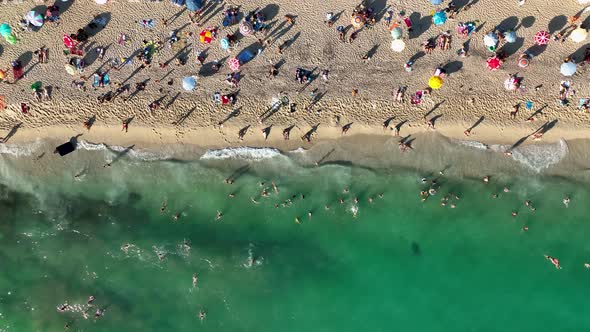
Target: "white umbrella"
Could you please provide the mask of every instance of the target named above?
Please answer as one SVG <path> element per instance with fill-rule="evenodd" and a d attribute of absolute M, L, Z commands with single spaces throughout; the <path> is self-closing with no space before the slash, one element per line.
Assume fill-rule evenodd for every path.
<path fill-rule="evenodd" d="M 496 46 L 498 42 L 498 40 L 497 36 L 493 33 L 488 33 L 488 34 L 484 36 L 484 45 L 487 47 Z"/>
<path fill-rule="evenodd" d="M 405 43 L 404 41 L 400 39 L 395 39 L 397 40 L 393 40 L 391 44 L 391 49 L 396 52 L 402 52 L 405 48 Z"/>
<path fill-rule="evenodd" d="M 577 68 L 576 64 L 572 62 L 565 62 L 561 65 L 560 70 L 561 74 L 565 76 L 571 76 L 576 73 Z"/>
<path fill-rule="evenodd" d="M 100 5 L 102 5 L 106 4 L 109 0 L 95 0 L 96 3 Z"/>
<path fill-rule="evenodd" d="M 587 37 L 588 33 L 586 29 L 579 27 L 572 31 L 572 32 L 570 35 L 570 37 L 574 42 L 579 43 L 583 42 Z"/>
<path fill-rule="evenodd" d="M 29 11 L 26 16 L 26 20 L 31 24 L 36 27 L 41 27 L 43 24 L 43 17 L 41 14 L 37 14 L 36 12 L 32 10 L 33 11 Z"/>
<path fill-rule="evenodd" d="M 586 4 L 590 3 L 590 0 L 579 0 L 577 1 L 581 4 Z"/>
<path fill-rule="evenodd" d="M 516 42 L 517 37 L 515 32 L 511 30 L 507 31 L 504 34 L 505 41 L 509 43 L 513 43 Z"/>
<path fill-rule="evenodd" d="M 187 91 L 193 91 L 195 88 L 197 83 L 196 80 L 195 76 L 187 76 L 183 78 L 182 83 L 182 87 Z"/>

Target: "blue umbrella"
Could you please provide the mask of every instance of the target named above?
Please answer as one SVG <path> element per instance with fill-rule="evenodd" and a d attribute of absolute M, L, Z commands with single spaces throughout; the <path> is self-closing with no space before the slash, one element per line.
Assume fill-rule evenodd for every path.
<path fill-rule="evenodd" d="M 230 44 L 228 39 L 226 38 L 224 38 L 220 40 L 220 45 L 223 50 L 227 50 L 229 48 Z"/>
<path fill-rule="evenodd" d="M 193 76 L 187 76 L 183 78 L 182 83 L 182 87 L 187 91 L 191 91 L 195 89 L 197 83 L 195 77 Z"/>
<path fill-rule="evenodd" d="M 432 19 L 433 23 L 438 26 L 439 25 L 441 25 L 445 23 L 447 19 L 446 13 L 443 11 L 438 11 L 433 15 Z"/>
<path fill-rule="evenodd" d="M 186 0 L 185 4 L 186 4 L 187 9 L 190 11 L 197 11 L 203 8 L 203 1 L 201 0 Z"/>
<path fill-rule="evenodd" d="M 507 43 L 512 43 L 516 42 L 516 39 L 517 37 L 515 32 L 511 30 L 509 30 L 504 33 L 504 37 Z"/>
<path fill-rule="evenodd" d="M 246 49 L 244 50 L 238 54 L 236 58 L 240 61 L 241 64 L 245 64 L 246 63 L 254 58 L 254 54 L 249 50 Z"/>
<path fill-rule="evenodd" d="M 431 0 L 431 3 L 434 5 L 439 5 L 445 0 Z"/>
<path fill-rule="evenodd" d="M 576 64 L 572 62 L 564 62 L 561 66 L 560 71 L 562 75 L 567 76 L 571 76 L 576 72 L 577 68 L 576 69 Z"/>

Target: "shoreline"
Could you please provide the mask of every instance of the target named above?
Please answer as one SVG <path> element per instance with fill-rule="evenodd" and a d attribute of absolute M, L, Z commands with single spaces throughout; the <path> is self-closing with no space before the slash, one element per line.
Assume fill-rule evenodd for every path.
<path fill-rule="evenodd" d="M 358 136 L 365 136 L 378 139 L 387 138 L 399 139 L 409 136 L 421 136 L 429 134 L 438 134 L 448 139 L 463 141 L 473 141 L 488 145 L 513 145 L 524 137 L 529 136 L 521 145 L 554 143 L 560 140 L 590 140 L 590 130 L 583 128 L 574 129 L 554 128 L 545 134 L 541 140 L 534 141 L 530 136 L 538 127 L 533 125 L 505 128 L 482 124 L 472 131 L 470 137 L 464 134 L 464 128 L 457 125 L 438 125 L 434 130 L 425 128 L 425 125 L 406 125 L 400 132 L 400 136 L 395 136 L 393 129 L 353 123 L 349 133 L 342 134 L 341 126 L 319 125 L 310 143 L 299 138 L 312 128 L 308 125 L 295 125 L 291 132 L 289 140 L 284 140 L 282 134 L 283 127 L 272 126 L 268 139 L 264 139 L 262 129 L 269 126 L 249 127 L 242 141 L 237 134 L 242 127 L 235 126 L 190 128 L 161 127 L 155 128 L 130 125 L 129 132 L 124 132 L 115 126 L 93 126 L 90 131 L 83 128 L 76 129 L 71 126 L 59 127 L 21 128 L 5 143 L 18 145 L 32 143 L 39 140 L 57 142 L 65 142 L 70 138 L 81 134 L 78 139 L 90 142 L 121 146 L 133 145 L 138 148 L 156 150 L 165 145 L 190 145 L 198 148 L 217 149 L 239 147 L 260 147 L 275 148 L 282 151 L 289 151 L 300 147 L 308 149 L 324 141 L 330 141 Z M 414 144 L 420 144 L 419 138 Z"/>

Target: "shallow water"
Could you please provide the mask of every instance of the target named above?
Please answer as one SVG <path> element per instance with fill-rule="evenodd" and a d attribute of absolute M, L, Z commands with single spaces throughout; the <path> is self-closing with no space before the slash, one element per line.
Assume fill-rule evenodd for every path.
<path fill-rule="evenodd" d="M 389 331 L 393 328 L 417 331 L 578 331 L 590 328 L 590 321 L 585 310 L 588 271 L 583 264 L 590 261 L 586 202 L 590 197 L 590 189 L 571 180 L 537 174 L 525 169 L 510 173 L 502 172 L 507 162 L 503 160 L 489 185 L 465 175 L 478 162 L 458 166 L 437 179 L 442 188 L 423 204 L 418 194 L 429 187 L 419 180 L 430 172 L 408 168 L 402 159 L 399 166 L 376 170 L 335 161 L 336 156 L 359 155 L 340 146 L 322 167 L 312 167 L 313 151 L 292 153 L 291 159 L 277 153 L 265 160 L 257 150 L 250 159 L 242 152 L 228 151 L 233 157 L 190 161 L 147 161 L 102 149 L 77 152 L 63 159 L 48 155 L 35 162 L 29 157 L 1 155 L 0 228 L 2 271 L 0 278 L 0 329 L 7 331 L 58 331 L 69 321 L 74 331 L 297 331 Z M 415 152 L 410 162 L 435 167 L 448 163 L 445 156 Z M 441 206 L 440 199 L 450 191 L 459 195 L 455 209 Z M 542 255 L 558 257 L 564 269 L 556 270 Z M 55 307 L 67 301 L 72 310 L 61 314 Z M 461 155 L 488 152 L 447 148 Z M 95 308 L 106 308 L 104 316 L 94 320 Z M 92 308 L 85 305 L 89 294 L 97 297 Z M 533 212 L 522 203 L 529 198 L 537 209 Z M 573 197 L 568 209 L 561 202 L 565 195 Z M 198 274 L 198 286 L 192 288 L 192 273 Z M 200 309 L 208 314 L 202 322 L 197 316 Z M 280 205 L 295 194 L 291 206 Z M 230 176 L 236 180 L 231 186 L 223 181 Z M 268 187 L 269 197 L 260 197 L 263 189 Z M 163 202 L 168 205 L 165 214 L 159 213 Z M 216 221 L 217 210 L 224 212 L 221 221 Z M 501 192 L 505 184 L 511 188 L 510 194 Z M 275 181 L 279 194 L 275 193 L 270 182 Z M 131 244 L 126 253 L 120 247 Z M 218 151 L 208 156 L 226 155 Z M 84 309 L 91 317 L 82 318 Z M 367 153 L 363 160 L 374 160 Z"/>

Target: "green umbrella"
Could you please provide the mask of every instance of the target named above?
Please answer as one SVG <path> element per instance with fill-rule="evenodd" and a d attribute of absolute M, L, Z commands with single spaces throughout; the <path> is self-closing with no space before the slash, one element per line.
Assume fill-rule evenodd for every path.
<path fill-rule="evenodd" d="M 31 89 L 34 91 L 39 90 L 41 88 L 42 84 L 42 82 L 38 81 L 36 82 L 31 85 Z"/>
<path fill-rule="evenodd" d="M 11 34 L 10 34 L 6 36 L 4 36 L 6 41 L 11 44 L 13 45 L 16 44 L 17 40 L 16 36 L 15 36 Z"/>

